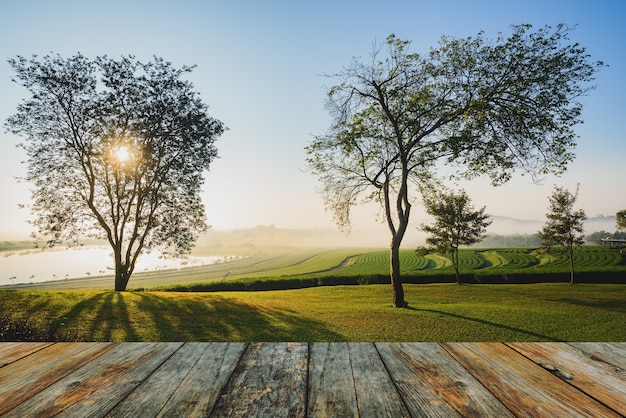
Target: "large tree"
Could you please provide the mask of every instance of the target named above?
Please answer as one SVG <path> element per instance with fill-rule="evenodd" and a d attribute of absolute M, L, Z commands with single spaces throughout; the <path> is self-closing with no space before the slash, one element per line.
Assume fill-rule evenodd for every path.
<path fill-rule="evenodd" d="M 37 237 L 45 237 L 51 244 L 83 236 L 105 238 L 112 247 L 115 267 L 115 291 L 125 290 L 141 253 L 157 248 L 174 255 L 184 255 L 190 251 L 198 235 L 207 228 L 203 204 L 200 197 L 204 171 L 218 154 L 214 143 L 224 130 L 224 124 L 208 115 L 207 108 L 190 82 L 181 78 L 193 68 L 185 66 L 179 69 L 158 57 L 144 64 L 131 56 L 116 60 L 105 56 L 90 60 L 78 54 L 69 58 L 53 55 L 28 59 L 20 56 L 9 61 L 16 74 L 15 81 L 28 89 L 30 96 L 18 105 L 17 112 L 6 121 L 7 130 L 26 138 L 22 145 L 28 155 L 26 180 L 34 184 L 32 208 Z"/>
<path fill-rule="evenodd" d="M 309 165 L 320 180 L 322 197 L 340 227 L 349 228 L 351 207 L 364 201 L 375 201 L 381 204 L 391 236 L 390 253 L 390 274 L 393 287 L 393 304 L 398 307 L 406 306 L 400 272 L 399 249 L 408 226 L 413 200 L 411 182 L 418 184 L 430 178 L 436 164 L 456 164 L 460 174 L 469 178 L 484 174 L 490 177 L 494 185 L 504 183 L 518 167 L 534 176 L 563 172 L 572 158 L 575 141 L 574 126 L 581 121 L 582 106 L 576 99 L 589 90 L 588 83 L 602 63 L 591 62 L 583 47 L 569 41 L 567 28 L 561 25 L 553 29 L 547 26 L 532 33 L 530 25 L 514 26 L 508 37 L 502 34 L 492 41 L 482 35 L 459 39 L 446 37 L 426 54 L 409 53 L 410 43 L 390 35 L 383 46 L 375 46 L 369 61 L 355 60 L 333 77 L 338 83 L 329 89 L 327 105 L 333 121 L 327 133 L 316 137 L 307 148 Z"/>
<path fill-rule="evenodd" d="M 485 213 L 486 206 L 476 210 L 471 203 L 471 200 L 465 190 L 458 191 L 442 192 L 432 191 L 424 195 L 425 212 L 434 217 L 434 222 L 428 225 L 423 223 L 420 228 L 431 235 L 426 239 L 426 243 L 433 247 L 435 251 L 450 256 L 455 272 L 457 283 L 460 283 L 459 258 L 459 247 L 472 245 L 481 241 L 486 237 L 486 229 L 492 222 L 490 215 Z"/>
<path fill-rule="evenodd" d="M 564 188 L 555 186 L 553 193 L 549 196 L 549 211 L 546 215 L 547 221 L 539 234 L 543 241 L 542 247 L 544 251 L 550 252 L 556 247 L 565 251 L 568 257 L 570 266 L 570 283 L 574 285 L 574 246 L 579 246 L 584 243 L 583 226 L 583 222 L 588 218 L 583 210 L 574 210 L 574 205 L 578 196 L 578 186 L 575 194 Z"/>

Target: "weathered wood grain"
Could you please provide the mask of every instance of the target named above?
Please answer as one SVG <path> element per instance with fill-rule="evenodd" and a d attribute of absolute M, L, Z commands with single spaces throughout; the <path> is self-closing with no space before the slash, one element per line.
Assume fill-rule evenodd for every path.
<path fill-rule="evenodd" d="M 620 368 L 626 371 L 626 342 L 615 343 L 599 342 L 578 342 L 576 343 L 569 343 L 583 351 L 593 359 L 599 361 L 611 364 Z"/>
<path fill-rule="evenodd" d="M 206 343 L 206 348 L 194 366 L 176 389 L 174 393 L 160 412 L 158 416 L 171 417 L 201 417 L 209 415 L 232 374 L 246 347 L 247 343 Z"/>
<path fill-rule="evenodd" d="M 12 410 L 11 414 L 19 417 L 42 416 L 51 416 L 61 413 L 67 416 L 96 417 L 104 416 L 155 370 L 180 347 L 183 343 L 119 343 L 87 364 L 48 387 Z"/>
<path fill-rule="evenodd" d="M 50 342 L 32 343 L 10 342 L 0 343 L 0 368 L 4 366 L 29 355 L 35 352 L 53 344 Z"/>
<path fill-rule="evenodd" d="M 309 396 L 307 413 L 309 417 L 341 417 L 358 416 L 358 410 L 355 387 L 348 343 L 312 343 L 310 347 L 308 381 L 308 392 Z"/>
<path fill-rule="evenodd" d="M 413 416 L 445 417 L 462 416 L 494 416 L 503 417 L 512 416 L 510 412 L 466 370 L 462 367 L 438 344 L 424 343 L 380 343 L 376 344 L 387 367 L 410 411 Z"/>
<path fill-rule="evenodd" d="M 200 416 L 312 416 L 400 417 L 405 416 L 548 416 L 604 417 L 626 416 L 623 400 L 626 396 L 626 343 L 276 343 L 0 343 L 0 359 L 6 363 L 0 370 L 0 416 L 14 417 L 37 416 Z"/>
<path fill-rule="evenodd" d="M 30 344 L 24 343 L 21 346 L 25 352 L 31 352 L 29 356 L 23 358 L 18 362 L 14 362 L 0 369 L 0 415 L 4 414 L 53 384 L 112 348 L 112 344 L 101 343 L 63 343 L 49 344 L 42 349 L 32 352 Z M 32 349 L 42 346 L 36 344 Z"/>
<path fill-rule="evenodd" d="M 618 417 L 616 413 L 529 360 L 506 345 L 497 343 L 442 343 L 444 348 L 511 411 L 517 416 L 590 417 Z"/>
<path fill-rule="evenodd" d="M 304 343 L 255 343 L 249 345 L 213 410 L 210 416 L 223 417 L 248 417 L 265 416 L 288 417 L 304 417 L 306 412 L 306 396 L 308 344 Z"/>
<path fill-rule="evenodd" d="M 197 343 L 187 343 L 182 346 L 153 373 L 108 414 L 108 416 L 131 416 L 154 417 L 158 414 L 180 384 L 197 362 L 207 348 L 207 344 Z"/>
<path fill-rule="evenodd" d="M 509 343 L 507 345 L 558 377 L 589 395 L 600 402 L 623 415 L 626 415 L 626 371 L 612 364 L 590 357 L 578 348 L 568 344 L 550 343 Z"/>
<path fill-rule="evenodd" d="M 371 343 L 350 343 L 349 348 L 360 417 L 406 417 L 410 416 L 403 401 L 387 371 L 385 366 L 375 345 Z"/>

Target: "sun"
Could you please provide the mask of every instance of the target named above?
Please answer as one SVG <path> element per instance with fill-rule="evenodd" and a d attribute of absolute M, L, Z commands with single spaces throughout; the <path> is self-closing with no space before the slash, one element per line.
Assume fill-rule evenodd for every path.
<path fill-rule="evenodd" d="M 131 159 L 131 154 L 127 147 L 125 146 L 119 146 L 115 151 L 115 157 L 116 157 L 118 161 L 123 163 Z"/>

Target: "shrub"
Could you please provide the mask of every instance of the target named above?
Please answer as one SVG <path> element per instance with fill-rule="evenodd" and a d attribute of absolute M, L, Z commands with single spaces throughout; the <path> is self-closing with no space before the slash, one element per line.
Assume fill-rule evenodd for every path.
<path fill-rule="evenodd" d="M 51 322 L 46 326 L 42 326 L 31 321 L 27 318 L 15 317 L 7 314 L 0 318 L 0 342 L 46 342 L 69 341 L 79 341 L 80 339 L 76 334 L 65 332 L 61 333 L 61 326 L 64 324 L 60 322 Z"/>

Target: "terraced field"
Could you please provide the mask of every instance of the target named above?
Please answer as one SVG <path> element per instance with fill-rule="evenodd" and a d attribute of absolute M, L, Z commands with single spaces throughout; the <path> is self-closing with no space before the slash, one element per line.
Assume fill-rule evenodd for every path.
<path fill-rule="evenodd" d="M 389 268 L 389 250 L 363 249 L 316 249 L 287 249 L 259 254 L 247 258 L 205 266 L 175 270 L 136 274 L 131 278 L 129 289 L 145 288 L 175 290 L 229 290 L 305 287 L 326 284 L 379 283 L 388 282 Z M 462 249 L 459 255 L 460 271 L 465 280 L 472 282 L 527 282 L 558 281 L 568 278 L 569 264 L 567 257 L 562 254 L 539 256 L 535 248 L 511 248 L 507 249 Z M 575 249 L 575 269 L 578 276 L 592 282 L 597 278 L 616 282 L 626 282 L 626 254 L 618 248 L 604 247 L 581 247 Z M 400 254 L 403 280 L 410 283 L 445 282 L 454 281 L 454 272 L 450 259 L 434 253 L 422 256 L 411 249 L 403 249 Z M 105 277 L 74 279 L 17 286 L 11 286 L 44 289 L 111 289 L 113 280 L 111 276 Z"/>

